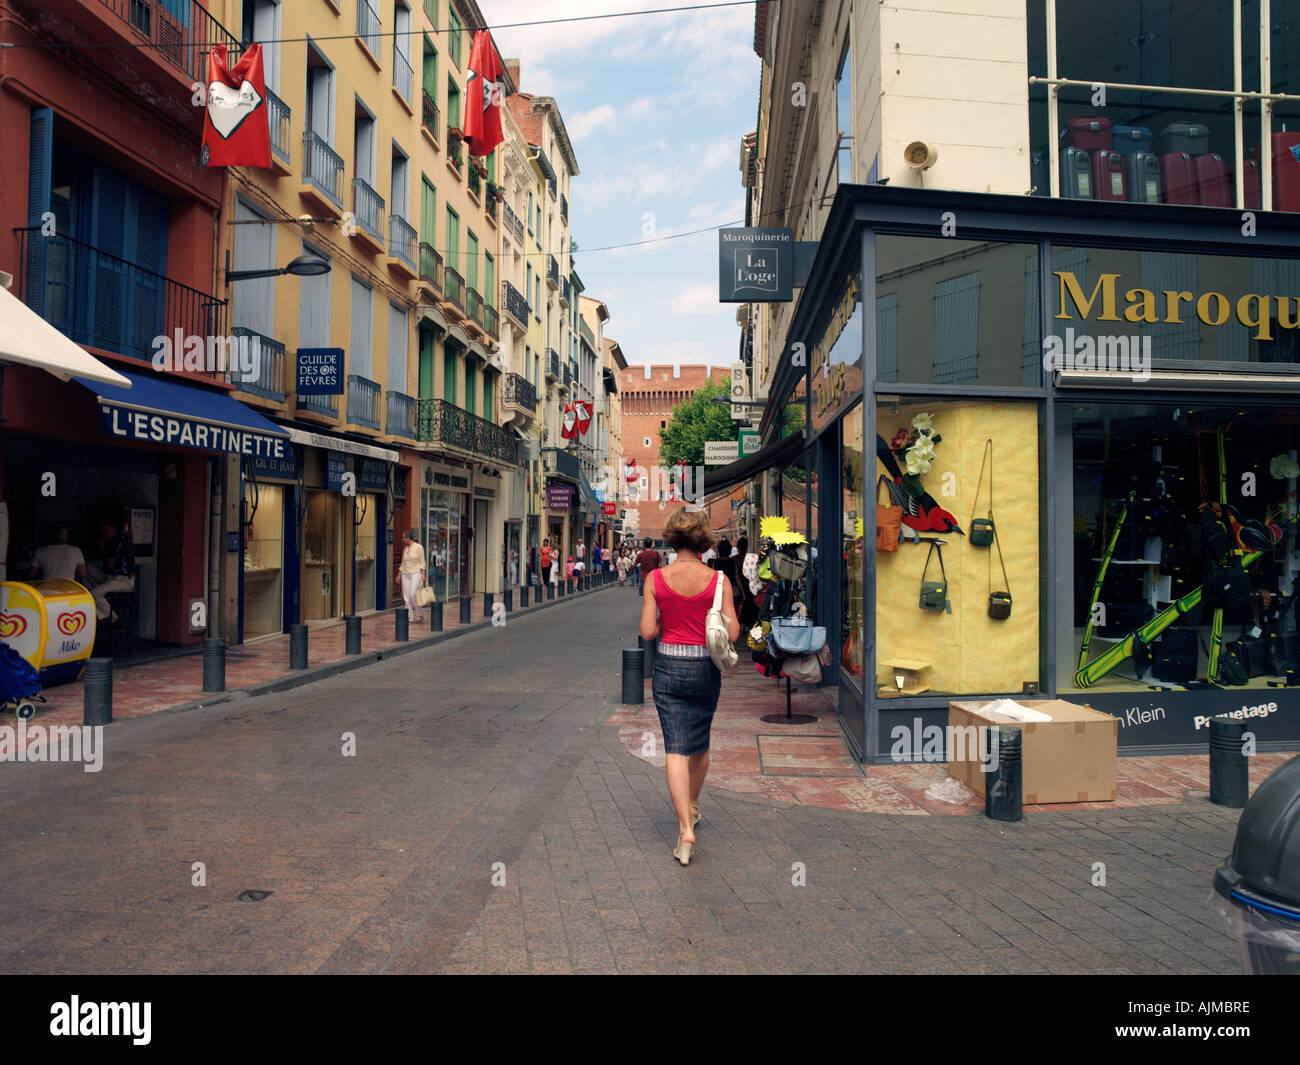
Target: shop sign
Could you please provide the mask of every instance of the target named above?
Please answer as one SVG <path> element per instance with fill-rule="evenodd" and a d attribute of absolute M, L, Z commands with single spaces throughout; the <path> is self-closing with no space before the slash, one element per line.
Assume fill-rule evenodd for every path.
<path fill-rule="evenodd" d="M 739 434 L 739 449 L 740 457 L 745 457 L 757 453 L 762 447 L 760 432 L 742 430 Z"/>
<path fill-rule="evenodd" d="M 100 427 L 102 433 L 129 440 L 255 456 L 262 455 L 281 459 L 289 449 L 289 437 L 244 428 L 239 428 L 195 418 L 131 409 L 100 401 Z"/>
<path fill-rule="evenodd" d="M 469 471 L 447 466 L 428 464 L 425 470 L 425 483 L 436 487 L 461 492 L 470 492 L 470 476 Z"/>
<path fill-rule="evenodd" d="M 706 441 L 704 449 L 704 465 L 724 465 L 736 461 L 739 456 L 739 443 L 735 441 Z"/>
<path fill-rule="evenodd" d="M 554 510 L 568 510 L 572 504 L 574 489 L 572 485 L 560 483 L 549 483 L 547 487 L 547 508 Z"/>
<path fill-rule="evenodd" d="M 491 486 L 475 484 L 473 494 L 476 498 L 495 499 L 497 494 L 496 488 Z"/>
<path fill-rule="evenodd" d="M 296 483 L 298 479 L 298 469 L 296 451 L 292 448 L 286 448 L 286 454 L 278 458 L 267 456 L 250 456 L 247 461 L 249 469 L 256 481 L 279 481 Z"/>
<path fill-rule="evenodd" d="M 297 375 L 296 392 L 301 395 L 339 395 L 343 393 L 344 350 L 340 348 L 300 348 L 297 352 Z"/>
<path fill-rule="evenodd" d="M 380 493 L 386 493 L 388 486 L 387 465 L 377 460 L 362 458 L 359 478 L 360 488 L 363 492 Z"/>
<path fill-rule="evenodd" d="M 832 311 L 824 333 L 812 349 L 808 362 L 812 385 L 814 421 L 820 425 L 836 414 L 847 397 L 855 392 L 860 381 L 861 339 L 861 308 L 858 277 L 850 275 L 841 299 Z M 859 368 L 855 380 L 849 381 L 849 365 Z"/>
<path fill-rule="evenodd" d="M 793 296 L 794 268 L 794 250 L 792 229 L 786 227 L 750 227 L 719 230 L 720 303 L 750 302 L 790 302 Z"/>
<path fill-rule="evenodd" d="M 614 516 L 617 512 L 617 504 L 614 502 L 604 502 L 602 505 L 602 513 L 607 516 Z"/>
<path fill-rule="evenodd" d="M 326 490 L 341 491 L 344 484 L 344 477 L 347 472 L 347 462 L 346 457 L 342 452 L 329 451 L 325 452 L 326 477 Z"/>

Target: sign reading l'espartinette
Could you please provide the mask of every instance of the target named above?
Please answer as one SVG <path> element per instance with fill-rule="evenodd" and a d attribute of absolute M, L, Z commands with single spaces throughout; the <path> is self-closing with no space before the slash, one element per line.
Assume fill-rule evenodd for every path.
<path fill-rule="evenodd" d="M 793 297 L 794 275 L 794 246 L 792 229 L 783 227 L 749 227 L 719 230 L 720 303 L 772 302 L 790 302 Z"/>

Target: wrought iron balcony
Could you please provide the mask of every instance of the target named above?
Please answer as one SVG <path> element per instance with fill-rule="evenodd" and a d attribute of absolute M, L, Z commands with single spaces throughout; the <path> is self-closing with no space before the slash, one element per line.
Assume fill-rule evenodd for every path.
<path fill-rule="evenodd" d="M 409 105 L 412 101 L 413 73 L 411 63 L 399 49 L 400 38 L 394 34 L 393 84 L 401 94 L 403 98 Z"/>
<path fill-rule="evenodd" d="M 389 255 L 399 259 L 408 265 L 413 273 L 416 269 L 415 256 L 418 238 L 415 228 L 400 215 L 392 214 L 390 220 Z"/>
<path fill-rule="evenodd" d="M 442 273 L 443 261 L 441 256 L 430 243 L 421 242 L 419 246 L 420 261 L 419 268 L 420 280 L 438 292 L 442 291 L 443 284 Z"/>
<path fill-rule="evenodd" d="M 449 137 L 447 148 L 447 155 L 448 161 L 454 165 L 458 173 L 463 174 L 464 160 L 464 145 L 463 140 L 453 140 Z"/>
<path fill-rule="evenodd" d="M 547 376 L 558 381 L 561 376 L 560 361 L 558 353 L 553 349 L 547 348 L 546 372 Z"/>
<path fill-rule="evenodd" d="M 524 409 L 531 414 L 536 413 L 537 393 L 535 386 L 521 375 L 514 373 L 508 373 L 503 376 L 501 386 L 501 401 L 503 405 L 513 405 Z"/>
<path fill-rule="evenodd" d="M 308 129 L 303 133 L 303 184 L 309 184 L 331 203 L 341 211 L 343 207 L 343 180 L 344 164 L 342 159 L 318 133 Z"/>
<path fill-rule="evenodd" d="M 482 197 L 482 178 L 480 173 L 477 168 L 475 161 L 471 158 L 467 182 L 469 191 L 475 199 L 481 201 Z"/>
<path fill-rule="evenodd" d="M 560 197 L 561 216 L 563 221 L 567 226 L 568 220 L 568 204 L 567 197 L 562 194 Z"/>
<path fill-rule="evenodd" d="M 474 455 L 513 465 L 519 465 L 518 448 L 519 442 L 513 433 L 443 399 L 422 398 L 418 400 L 418 439 L 422 442 L 455 448 Z"/>
<path fill-rule="evenodd" d="M 245 327 L 236 326 L 231 329 L 231 335 L 240 338 L 243 349 L 249 354 L 250 358 L 244 365 L 252 364 L 249 373 L 244 373 L 242 366 L 237 365 L 232 368 L 229 375 L 230 382 L 246 392 L 276 401 L 284 401 L 286 393 L 286 347 L 283 343 Z"/>
<path fill-rule="evenodd" d="M 178 330 L 185 337 L 203 337 L 210 351 L 226 336 L 227 302 L 85 243 L 61 236 L 42 236 L 40 227 L 15 229 L 19 239 L 18 274 L 14 289 L 31 309 L 76 343 L 151 362 L 157 336 L 173 337 Z"/>
<path fill-rule="evenodd" d="M 522 244 L 524 241 L 524 225 L 517 215 L 510 206 L 508 202 L 503 201 L 502 205 L 505 224 L 514 237 Z"/>
<path fill-rule="evenodd" d="M 358 177 L 353 179 L 353 210 L 357 224 L 368 234 L 382 244 L 384 240 L 383 233 L 383 223 L 385 200 L 364 180 Z"/>
<path fill-rule="evenodd" d="M 291 125 L 291 109 L 273 92 L 268 88 L 266 93 L 272 153 L 287 167 L 291 166 L 290 149 Z"/>
<path fill-rule="evenodd" d="M 546 277 L 548 285 L 553 289 L 559 288 L 559 271 L 558 262 L 553 254 L 547 254 L 547 272 Z"/>
<path fill-rule="evenodd" d="M 560 292 L 560 296 L 561 300 L 566 306 L 570 304 L 571 300 L 571 283 L 566 277 L 562 282 Z"/>
<path fill-rule="evenodd" d="M 504 299 L 506 311 L 525 329 L 528 325 L 529 310 L 526 298 L 507 280 L 504 284 Z"/>
<path fill-rule="evenodd" d="M 339 418 L 339 404 L 340 396 L 336 394 L 298 394 L 297 399 L 297 409 L 327 416 L 335 419 Z"/>
<path fill-rule="evenodd" d="M 439 119 L 439 109 L 434 99 L 426 90 L 422 92 L 422 124 L 434 139 L 438 139 Z"/>
<path fill-rule="evenodd" d="M 378 13 L 371 5 L 368 0 L 357 0 L 357 15 L 356 36 L 360 38 L 371 53 L 378 59 L 380 52 L 380 18 Z"/>
<path fill-rule="evenodd" d="M 183 73 L 187 81 L 197 81 L 206 85 L 208 56 L 214 45 L 225 44 L 228 56 L 237 57 L 242 54 L 241 42 L 212 16 L 204 6 L 194 0 L 169 0 L 165 3 L 146 0 L 101 0 L 102 5 L 128 23 L 154 46 L 150 50 L 161 56 Z"/>
<path fill-rule="evenodd" d="M 464 280 L 459 273 L 450 267 L 445 267 L 444 272 L 444 283 L 443 287 L 446 297 L 461 310 L 465 310 Z"/>
<path fill-rule="evenodd" d="M 386 431 L 388 435 L 398 436 L 413 440 L 417 438 L 417 423 L 416 402 L 413 398 L 402 393 L 389 391 L 387 395 L 387 408 Z"/>
<path fill-rule="evenodd" d="M 562 448 L 547 447 L 542 449 L 543 467 L 545 473 L 554 474 L 571 479 L 576 482 L 581 477 L 581 465 L 578 456 Z"/>
<path fill-rule="evenodd" d="M 563 376 L 562 378 L 564 387 L 569 388 L 573 383 L 574 379 L 570 364 L 565 363 L 562 368 Z"/>
<path fill-rule="evenodd" d="M 471 287 L 466 289 L 466 299 L 465 306 L 468 317 L 479 325 L 483 325 L 483 303 L 481 295 L 477 290 Z"/>
<path fill-rule="evenodd" d="M 556 198 L 557 194 L 557 183 L 555 177 L 548 178 L 548 188 L 552 199 Z"/>
<path fill-rule="evenodd" d="M 380 429 L 379 414 L 379 399 L 382 389 L 378 383 L 357 375 L 349 374 L 347 380 L 348 384 L 347 401 L 347 422 L 378 430 Z"/>
<path fill-rule="evenodd" d="M 499 316 L 498 312 L 495 308 L 485 304 L 483 308 L 483 322 L 485 330 L 491 337 L 495 339 L 499 336 Z"/>
<path fill-rule="evenodd" d="M 596 344 L 595 337 L 592 331 L 583 317 L 579 316 L 579 332 L 582 339 L 586 340 L 589 345 L 594 351 Z"/>

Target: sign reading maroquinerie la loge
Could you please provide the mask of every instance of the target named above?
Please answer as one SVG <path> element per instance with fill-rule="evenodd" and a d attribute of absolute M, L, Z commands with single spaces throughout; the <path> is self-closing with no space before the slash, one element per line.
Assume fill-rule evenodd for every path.
<path fill-rule="evenodd" d="M 794 247 L 792 229 L 780 227 L 750 227 L 719 230 L 719 301 L 723 303 L 768 302 L 790 302 L 793 297 L 794 269 Z"/>

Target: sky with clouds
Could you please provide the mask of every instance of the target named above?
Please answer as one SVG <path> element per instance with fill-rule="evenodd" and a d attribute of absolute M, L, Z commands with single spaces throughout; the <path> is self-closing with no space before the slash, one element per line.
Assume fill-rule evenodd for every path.
<path fill-rule="evenodd" d="M 510 28 L 507 23 L 678 6 L 679 0 L 479 0 L 502 56 L 521 60 L 521 90 L 556 98 L 581 171 L 571 185 L 571 232 L 579 247 L 574 261 L 587 295 L 605 300 L 612 315 L 605 333 L 618 340 L 629 363 L 704 363 L 728 366 L 738 355 L 735 305 L 718 303 L 718 238 L 715 230 L 614 250 L 594 249 L 646 240 L 642 229 L 652 220 L 656 239 L 744 221 L 744 199 L 739 170 L 740 137 L 755 128 L 760 64 L 752 49 L 754 5 Z"/>

